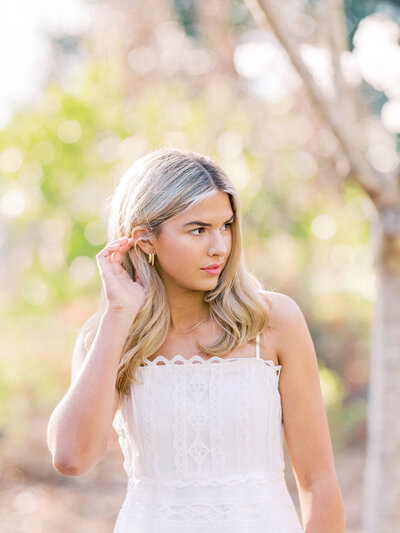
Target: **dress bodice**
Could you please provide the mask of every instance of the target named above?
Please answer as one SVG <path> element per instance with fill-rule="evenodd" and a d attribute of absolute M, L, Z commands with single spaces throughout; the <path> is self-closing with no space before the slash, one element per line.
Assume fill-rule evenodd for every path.
<path fill-rule="evenodd" d="M 113 422 L 124 457 L 124 468 L 128 476 L 128 491 L 114 530 L 119 533 L 148 532 L 201 531 L 248 531 L 274 533 L 302 533 L 284 478 L 283 431 L 279 382 L 281 366 L 260 358 L 259 339 L 257 335 L 255 358 L 228 358 L 212 357 L 206 360 L 198 355 L 187 358 L 176 354 L 170 361 L 161 355 L 137 369 L 137 383 L 131 384 L 130 394 L 122 396 Z"/>

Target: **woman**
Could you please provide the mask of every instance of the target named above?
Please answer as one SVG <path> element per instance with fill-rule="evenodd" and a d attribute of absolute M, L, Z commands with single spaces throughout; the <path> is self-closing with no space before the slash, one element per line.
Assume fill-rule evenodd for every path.
<path fill-rule="evenodd" d="M 96 255 L 103 286 L 100 310 L 88 320 L 78 336 L 73 355 L 71 387 L 49 418 L 48 443 L 56 470 L 65 475 L 79 475 L 93 468 L 104 456 L 113 426 L 118 433 L 128 479 L 127 494 L 115 524 L 114 533 L 183 532 L 345 533 L 343 504 L 334 466 L 329 430 L 321 394 L 316 353 L 301 310 L 290 297 L 263 289 L 261 284 L 246 268 L 242 248 L 240 197 L 223 170 L 207 157 L 193 152 L 167 148 L 154 151 L 137 160 L 122 178 L 113 195 L 109 225 L 109 244 Z M 303 527 L 298 518 L 284 479 L 283 427 L 299 492 Z"/>

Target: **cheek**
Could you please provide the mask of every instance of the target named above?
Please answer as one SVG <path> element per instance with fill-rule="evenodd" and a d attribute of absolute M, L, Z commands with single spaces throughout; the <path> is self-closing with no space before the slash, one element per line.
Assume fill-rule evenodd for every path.
<path fill-rule="evenodd" d="M 188 266 L 189 267 L 191 266 L 196 267 L 199 259 L 203 258 L 206 253 L 205 246 L 205 242 L 200 240 L 187 241 L 182 244 L 179 255 L 180 263 Z"/>
<path fill-rule="evenodd" d="M 193 240 L 184 238 L 179 239 L 176 238 L 168 240 L 167 238 L 160 250 L 160 257 L 162 257 L 160 263 L 163 268 L 171 273 L 177 273 L 181 275 L 190 267 L 196 267 L 197 263 L 198 263 L 197 258 L 204 255 L 203 246 L 200 242 L 194 242 Z"/>

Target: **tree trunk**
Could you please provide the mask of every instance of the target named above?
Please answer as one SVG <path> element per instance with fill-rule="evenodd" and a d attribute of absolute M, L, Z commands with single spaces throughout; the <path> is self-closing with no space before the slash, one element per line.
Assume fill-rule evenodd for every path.
<path fill-rule="evenodd" d="M 366 465 L 364 486 L 363 533 L 393 533 L 400 530 L 400 426 L 398 416 L 400 405 L 400 250 L 398 229 L 400 214 L 398 209 L 380 211 L 374 227 L 377 280 L 377 299 L 372 322 L 370 366 L 370 381 L 368 399 L 368 432 Z M 388 216 L 394 223 L 394 229 L 397 225 L 397 236 L 395 230 L 393 237 L 389 238 L 381 231 L 387 224 Z"/>

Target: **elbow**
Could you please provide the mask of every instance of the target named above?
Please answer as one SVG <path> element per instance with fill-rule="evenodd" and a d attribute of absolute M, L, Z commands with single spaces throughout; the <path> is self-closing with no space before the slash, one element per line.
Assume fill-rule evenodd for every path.
<path fill-rule="evenodd" d="M 74 465 L 71 465 L 63 463 L 58 463 L 54 462 L 53 465 L 56 471 L 64 476 L 78 476 L 82 474 L 83 473 L 79 468 Z"/>
<path fill-rule="evenodd" d="M 52 457 L 52 464 L 56 471 L 65 476 L 79 476 L 88 472 L 98 463 L 103 456 L 106 450 L 99 446 L 91 447 L 89 442 L 79 442 L 78 439 L 65 439 L 64 435 L 57 435 L 52 437 L 49 429 L 47 441 L 48 447 Z"/>
<path fill-rule="evenodd" d="M 104 452 L 82 457 L 80 455 L 69 452 L 63 453 L 55 453 L 52 460 L 53 466 L 59 473 L 65 476 L 79 476 L 88 472 L 96 466 L 103 456 Z"/>
<path fill-rule="evenodd" d="M 84 473 L 86 471 L 82 467 L 82 465 L 80 465 L 76 462 L 70 458 L 64 457 L 59 457 L 55 456 L 52 461 L 54 469 L 61 474 L 65 476 L 78 476 Z"/>
<path fill-rule="evenodd" d="M 77 476 L 81 475 L 84 471 L 80 460 L 78 454 L 72 452 L 68 447 L 64 446 L 59 446 L 57 442 L 52 442 L 48 434 L 48 448 L 51 455 L 52 464 L 55 470 L 59 473 L 65 476 Z"/>
<path fill-rule="evenodd" d="M 53 457 L 52 463 L 54 468 L 61 474 L 65 476 L 79 476 L 89 471 L 95 465 L 91 464 L 85 463 L 83 461 L 79 461 L 76 457 L 70 455 L 66 455 L 60 456 L 56 454 Z"/>

